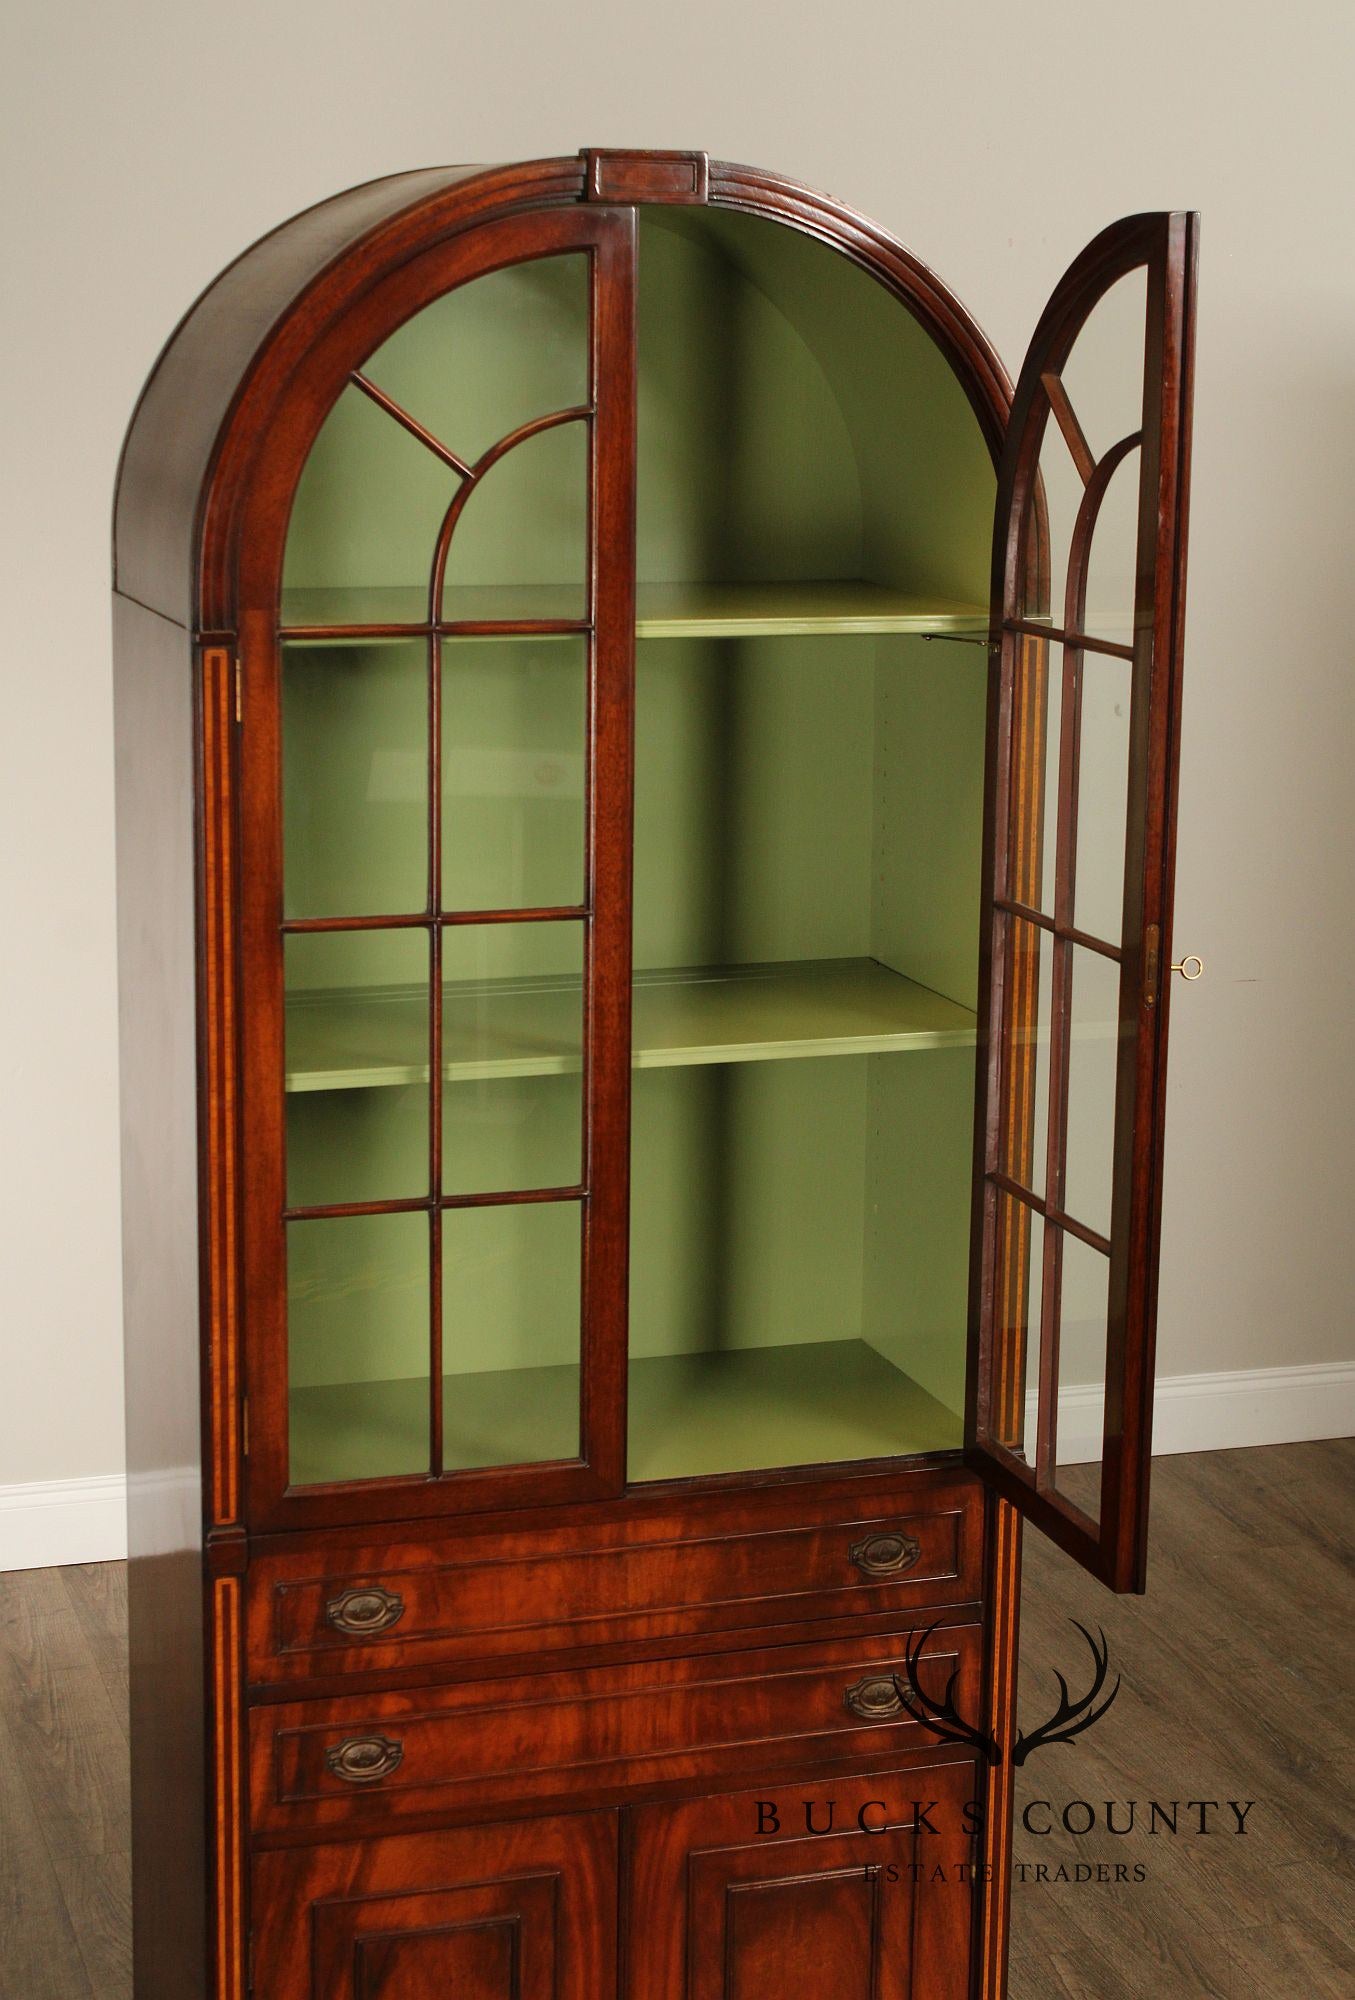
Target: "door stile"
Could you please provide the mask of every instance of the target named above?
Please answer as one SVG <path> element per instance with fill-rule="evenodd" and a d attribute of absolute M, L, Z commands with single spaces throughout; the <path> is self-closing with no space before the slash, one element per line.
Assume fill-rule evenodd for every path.
<path fill-rule="evenodd" d="M 589 928 L 585 1060 L 587 1101 L 582 1414 L 584 1449 L 602 1490 L 619 1493 L 625 1482 L 628 1299 L 635 654 L 636 276 L 637 217 L 633 207 L 606 212 L 594 256 L 591 371 L 594 423 L 589 563 L 590 616 L 593 628 L 589 682 L 587 899 L 593 913 Z"/>
<path fill-rule="evenodd" d="M 1113 1526 L 1104 1553 L 1113 1588 L 1142 1592 L 1145 1588 L 1157 1299 L 1176 832 L 1194 370 L 1198 216 L 1181 212 L 1168 217 L 1165 255 L 1149 269 L 1146 376 L 1164 383 L 1160 429 L 1145 431 L 1139 547 L 1144 571 L 1137 588 L 1152 591 L 1151 653 L 1142 661 L 1145 632 L 1135 631 L 1136 670 L 1153 676 L 1143 709 L 1145 741 L 1131 740 L 1130 788 L 1142 783 L 1147 803 L 1138 850 L 1134 817 L 1130 821 L 1126 879 L 1132 886 L 1140 864 L 1144 891 L 1133 929 L 1127 895 L 1122 1004 L 1139 999 L 1135 1068 L 1142 1085 L 1127 1106 L 1132 1072 L 1122 1062 L 1116 1124 L 1132 1117 L 1131 1168 L 1116 1196 L 1126 1207 L 1124 1313 L 1112 1313 L 1108 1357 L 1102 1521 Z M 1120 1215 L 1114 1214 L 1111 1235 L 1119 1239 Z"/>

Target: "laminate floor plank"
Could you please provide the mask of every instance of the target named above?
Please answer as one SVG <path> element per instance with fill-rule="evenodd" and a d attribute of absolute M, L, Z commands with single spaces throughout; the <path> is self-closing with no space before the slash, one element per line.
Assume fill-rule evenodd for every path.
<path fill-rule="evenodd" d="M 13 1735 L 0 1711 L 0 1992 L 9 2000 L 96 2000 L 96 1989 L 91 1986 L 65 1900 L 34 1813 L 32 1801 L 23 1773 L 29 1746 Z M 97 1994 L 97 2000 L 123 2000 L 130 1995 L 130 1973 L 124 1969 L 121 1982 Z M 121 1953 L 124 1968 L 130 1954 L 125 1941 Z"/>
<path fill-rule="evenodd" d="M 1058 1880 L 1014 1884 L 1011 2000 L 1046 2000 L 1057 1958 L 1056 1992 L 1093 2000 L 1123 1991 L 1160 2000 L 1196 2000 L 1199 1995 L 1325 1995 L 1355 1991 L 1355 1889 L 1348 1822 L 1352 1783 L 1352 1566 L 1349 1530 L 1355 1486 L 1355 1441 L 1333 1442 L 1160 1460 L 1154 1467 L 1153 1536 L 1147 1598 L 1114 1600 L 1033 1534 L 1026 1535 L 1020 1711 L 1028 1728 L 1052 1707 L 1057 1669 L 1081 1692 L 1091 1664 L 1069 1618 L 1105 1631 L 1122 1690 L 1106 1718 L 1068 1748 L 1038 1750 L 1018 1775 L 1017 1865 L 1141 1862 L 1148 1879 L 1118 1888 Z M 1019 1817 L 1035 1799 L 1143 1800 L 1255 1799 L 1244 1836 L 1033 1837 Z"/>
<path fill-rule="evenodd" d="M 126 1732 L 114 1714 L 107 1689 L 57 1569 L 0 1575 L 0 1711 L 23 1746 L 35 1816 L 51 1856 L 126 1854 L 131 1847 Z"/>
<path fill-rule="evenodd" d="M 108 1694 L 114 1716 L 125 1736 L 128 1730 L 127 1597 L 125 1564 L 109 1562 L 68 1566 L 57 1573 L 87 1641 Z"/>

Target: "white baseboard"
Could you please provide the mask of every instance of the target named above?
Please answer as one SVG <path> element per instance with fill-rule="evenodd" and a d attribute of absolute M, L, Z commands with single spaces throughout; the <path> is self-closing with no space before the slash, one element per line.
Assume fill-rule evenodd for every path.
<path fill-rule="evenodd" d="M 126 1481 L 123 1475 L 98 1476 L 0 1486 L 0 1571 L 118 1560 L 127 1554 Z"/>
<path fill-rule="evenodd" d="M 1159 1377 L 1155 1389 L 1153 1451 L 1158 1456 L 1307 1441 L 1355 1434 L 1355 1362 Z M 1068 1464 L 1092 1462 L 1102 1454 L 1102 1398 L 1098 1388 L 1073 1386 L 1060 1393 L 1058 1423 L 1059 1461 Z M 1033 1428 L 1034 1408 L 1028 1409 L 1028 1436 Z"/>
<path fill-rule="evenodd" d="M 1154 1453 L 1164 1455 L 1300 1442 L 1355 1434 L 1355 1362 L 1159 1378 L 1155 1396 Z M 0 1571 L 117 1560 L 126 1556 L 126 1481 L 120 1474 L 0 1486 Z M 1061 1463 L 1089 1462 L 1101 1455 L 1101 1397 L 1095 1388 L 1072 1387 L 1060 1396 L 1059 1429 Z"/>

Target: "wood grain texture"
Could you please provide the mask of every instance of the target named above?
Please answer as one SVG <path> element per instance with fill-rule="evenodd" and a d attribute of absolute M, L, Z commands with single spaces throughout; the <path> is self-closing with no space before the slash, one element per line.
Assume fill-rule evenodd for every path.
<path fill-rule="evenodd" d="M 251 1818 L 255 1833 L 289 1838 L 335 1830 L 388 1831 L 421 1819 L 459 1820 L 556 1803 L 607 1803 L 730 1782 L 772 1770 L 791 1774 L 925 1746 L 926 1735 L 902 1704 L 884 1720 L 862 1719 L 844 1698 L 864 1676 L 902 1674 L 907 1635 L 889 1634 L 823 1644 L 548 1674 L 255 1708 L 250 1718 Z M 979 1712 L 981 1663 L 976 1626 L 946 1624 L 926 1643 L 922 1669 L 941 1685 L 957 1670 L 957 1698 L 969 1714 Z M 332 1753 L 347 1742 L 379 1738 L 399 1748 L 399 1760 L 376 1782 L 353 1784 L 333 1770 Z"/>
<path fill-rule="evenodd" d="M 355 1543 L 330 1553 L 327 1571 L 316 1574 L 318 1550 L 258 1554 L 248 1578 L 250 1677 L 256 1683 L 456 1664 L 462 1672 L 525 1657 L 581 1656 L 590 1663 L 641 1641 L 684 1642 L 699 1634 L 724 1635 L 727 1645 L 749 1630 L 811 1621 L 971 1603 L 981 1594 L 982 1507 L 976 1485 L 961 1482 L 929 1492 L 924 1511 L 905 1484 L 892 1505 L 859 1506 L 833 1521 L 807 1525 L 799 1496 L 773 1491 L 752 1505 L 743 1497 L 636 1510 L 615 1526 L 542 1527 L 509 1535 L 470 1532 L 449 1543 L 429 1539 Z M 355 1641 L 326 1619 L 327 1605 L 358 1588 L 380 1588 L 399 1598 L 400 1617 L 375 1634 Z M 872 1577 L 857 1567 L 851 1551 L 873 1535 L 907 1535 L 918 1551 L 894 1576 Z"/>
<path fill-rule="evenodd" d="M 1255 1994 L 1343 1996 L 1355 1954 L 1348 1802 L 1352 1779 L 1348 1722 L 1355 1637 L 1350 1628 L 1351 1519 L 1355 1514 L 1355 1442 L 1337 1442 L 1167 1459 L 1155 1471 L 1153 1581 L 1145 1601 L 1115 1604 L 1035 1537 L 1027 1547 L 1023 1593 L 1024 1709 L 1035 1713 L 1069 1660 L 1069 1614 L 1105 1625 L 1125 1690 L 1111 1715 L 1058 1762 L 1032 1762 L 1020 1781 L 1020 1804 L 1044 1796 L 1254 1796 L 1256 1832 L 1246 1840 L 1153 1842 L 1150 1882 L 1130 1892 L 1016 1880 L 1009 2000 L 1142 2000 L 1146 1981 L 1159 2000 L 1197 2000 L 1213 1988 L 1236 2000 Z M 108 1723 L 106 1676 L 121 1674 L 126 1641 L 118 1636 L 118 1565 L 85 1572 L 25 1572 L 0 1582 L 0 1992 L 37 2000 L 132 2000 L 127 1890 L 83 1902 L 79 1885 L 59 1878 L 36 1806 L 66 1760 L 47 1729 L 32 1728 L 32 1681 L 60 1681 L 61 1729 L 104 1747 L 108 1791 L 127 1797 L 127 1760 Z M 89 1595 L 105 1604 L 98 1628 L 107 1657 L 87 1674 Z M 1053 1843 L 1025 1834 L 1017 1822 L 1017 1859 L 1032 1867 Z M 417 1845 L 396 1839 L 368 1847 L 368 1857 Z M 306 1866 L 312 1853 L 269 1857 L 270 1864 Z M 111 1823 L 106 1806 L 92 1821 L 95 1842 Z M 47 1627 L 40 1652 L 34 1624 Z"/>
<path fill-rule="evenodd" d="M 609 1813 L 264 1855 L 256 1865 L 257 1963 L 268 1966 L 267 2000 L 451 2000 L 611 2000 L 616 2000 L 614 1941 L 617 1921 L 617 1824 Z"/>
<path fill-rule="evenodd" d="M 832 1995 L 834 2000 L 934 2000 L 968 1991 L 971 1894 L 960 1872 L 973 1858 L 963 1810 L 974 1795 L 974 1768 L 962 1762 L 928 1766 L 925 1762 L 854 1777 L 723 1795 L 667 1807 L 645 1806 L 634 1813 L 627 1889 L 643 1920 L 632 1927 L 627 1980 L 628 2000 L 771 2000 L 771 1996 Z M 759 1817 L 760 1801 L 773 1805 L 778 1831 Z M 923 1801 L 933 1833 L 920 1826 L 914 1801 Z M 812 1793 L 812 1829 L 804 1817 L 805 1793 Z"/>

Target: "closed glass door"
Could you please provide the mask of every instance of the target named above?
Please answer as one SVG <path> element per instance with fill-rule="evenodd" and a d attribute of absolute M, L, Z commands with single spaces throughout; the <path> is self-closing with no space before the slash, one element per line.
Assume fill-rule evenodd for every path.
<path fill-rule="evenodd" d="M 608 1031 L 609 987 L 625 931 L 628 776 L 624 738 L 629 636 L 629 221 L 601 209 L 535 218 L 528 254 L 499 255 L 500 227 L 447 253 L 456 277 L 351 368 L 314 441 L 295 496 L 286 548 L 276 649 L 279 901 L 270 972 L 281 991 L 281 1057 L 272 1081 L 284 1110 L 271 1337 L 256 1353 L 278 1424 L 259 1439 L 258 1494 L 284 1518 L 361 1515 L 364 1490 L 401 1483 L 400 1511 L 419 1510 L 532 1474 L 538 1494 L 612 1489 L 619 1481 L 618 1418 L 603 1390 L 623 1330 L 607 1243 L 619 1234 L 618 1187 L 597 1164 L 595 1129 L 624 1115 L 625 1051 Z"/>

